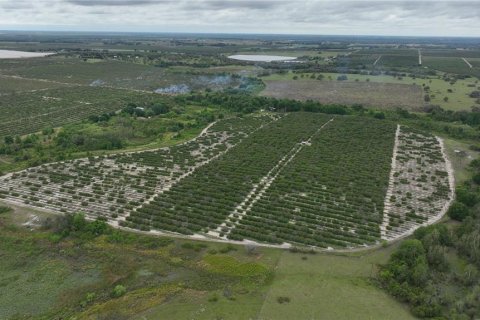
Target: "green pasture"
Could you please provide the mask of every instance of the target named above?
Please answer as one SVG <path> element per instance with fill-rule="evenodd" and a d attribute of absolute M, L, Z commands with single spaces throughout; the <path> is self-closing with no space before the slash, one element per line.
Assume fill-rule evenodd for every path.
<path fill-rule="evenodd" d="M 231 245 L 221 243 L 190 241 L 138 235 L 119 231 L 93 238 L 73 236 L 60 240 L 50 230 L 28 229 L 21 225 L 38 215 L 41 221 L 53 216 L 37 211 L 14 206 L 14 211 L 0 213 L 0 250 L 2 257 L 0 264 L 0 306 L 0 318 L 5 319 L 50 319 L 58 317 L 83 319 L 290 319 L 372 319 L 379 315 L 384 319 L 412 319 L 404 306 L 386 295 L 371 279 L 376 269 L 376 264 L 385 262 L 390 252 L 390 248 L 369 252 L 333 255 L 328 253 L 307 254 L 260 247 Z M 111 294 L 117 285 L 123 286 L 127 291 L 119 298 Z M 279 297 L 287 297 L 289 301 L 280 303 Z"/>
<path fill-rule="evenodd" d="M 429 77 L 425 79 L 419 78 L 414 78 L 407 76 L 399 78 L 388 75 L 378 75 L 346 74 L 347 78 L 346 82 L 363 82 L 368 81 L 372 83 L 414 84 L 421 86 L 430 86 L 430 94 L 434 94 L 429 104 L 439 105 L 448 110 L 470 110 L 471 106 L 475 106 L 475 99 L 468 96 L 473 90 L 480 85 L 477 79 L 473 78 L 459 79 L 453 84 L 437 77 Z M 261 78 L 264 80 L 290 80 L 295 81 L 294 76 L 300 80 L 309 81 L 338 81 L 336 78 L 342 74 L 336 73 L 307 73 L 299 74 L 291 72 L 281 74 L 275 73 Z M 317 80 L 317 76 L 321 74 L 324 76 L 323 80 Z M 449 88 L 453 92 L 448 92 Z M 443 99 L 447 97 L 447 102 Z"/>
<path fill-rule="evenodd" d="M 258 318 L 267 320 L 280 319 L 330 319 L 341 320 L 356 319 L 360 320 L 375 319 L 396 319 L 401 320 L 414 319 L 406 307 L 378 289 L 371 279 L 375 273 L 377 264 L 386 262 L 393 248 L 387 248 L 363 253 L 339 254 L 330 254 L 326 253 L 314 255 L 296 254 L 284 252 L 281 257 L 277 267 L 274 279 Z M 287 297 L 291 301 L 286 303 L 279 303 L 280 297 Z"/>

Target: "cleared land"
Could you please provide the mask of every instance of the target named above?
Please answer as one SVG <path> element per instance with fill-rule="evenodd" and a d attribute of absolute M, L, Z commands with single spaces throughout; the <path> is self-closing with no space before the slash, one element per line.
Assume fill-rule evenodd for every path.
<path fill-rule="evenodd" d="M 287 98 L 303 100 L 315 100 L 327 104 L 361 104 L 367 106 L 382 108 L 402 107 L 412 109 L 419 109 L 423 104 L 423 97 L 421 88 L 417 86 L 400 84 L 380 83 L 345 82 L 346 81 L 312 81 L 308 80 L 286 81 L 281 81 L 265 80 L 266 89 L 260 93 L 265 96 L 279 98 Z"/>
<path fill-rule="evenodd" d="M 320 114 L 292 113 L 282 117 L 271 115 L 229 119 L 216 122 L 195 139 L 180 145 L 151 151 L 94 157 L 44 165 L 1 177 L 0 196 L 9 202 L 31 206 L 55 212 L 84 212 L 92 219 L 102 215 L 113 225 L 160 234 L 172 234 L 219 241 L 255 242 L 274 246 L 306 245 L 324 248 L 348 248 L 376 244 L 383 238 L 392 239 L 398 235 L 387 237 L 380 232 L 384 214 L 383 207 L 387 191 L 396 126 L 391 123 L 368 118 L 348 117 L 336 117 Z M 425 179 L 421 181 L 410 179 L 399 179 L 406 188 L 425 182 L 422 190 L 441 190 L 435 197 L 435 205 L 441 205 L 448 200 L 449 187 L 443 180 Z M 407 229 L 412 230 L 430 218 L 434 212 L 417 213 Z M 397 207 L 416 207 L 418 202 L 407 195 Z M 395 214 L 388 214 L 392 217 L 387 229 L 398 226 Z M 432 155 L 440 168 L 443 162 L 442 153 Z M 423 145 L 415 145 L 413 152 L 425 153 Z M 428 146 L 438 151 L 438 145 L 429 141 Z M 420 194 L 429 197 L 426 192 Z"/>
<path fill-rule="evenodd" d="M 478 87 L 477 80 L 473 78 L 459 79 L 454 82 L 450 82 L 437 77 L 415 78 L 408 76 L 396 77 L 388 75 L 345 74 L 348 79 L 341 82 L 345 83 L 347 82 L 354 86 L 359 82 L 364 82 L 386 84 L 415 85 L 422 91 L 424 87 L 429 87 L 430 99 L 430 104 L 439 105 L 443 108 L 449 110 L 466 110 L 470 111 L 471 106 L 476 105 L 476 100 L 468 95 Z M 264 82 L 275 81 L 308 81 L 316 83 L 321 81 L 315 79 L 320 75 L 324 75 L 322 82 L 340 82 L 335 79 L 341 74 L 335 73 L 307 73 L 300 75 L 290 72 L 282 74 L 273 74 L 262 78 Z M 342 99 L 341 95 L 335 95 L 331 94 L 332 103 L 341 103 Z M 366 92 L 360 92 L 358 96 L 366 96 Z M 370 92 L 369 99 L 374 99 L 373 92 Z M 300 80 L 293 80 L 296 75 Z M 417 96 L 417 92 L 411 92 Z M 423 93 L 421 100 L 423 104 Z"/>

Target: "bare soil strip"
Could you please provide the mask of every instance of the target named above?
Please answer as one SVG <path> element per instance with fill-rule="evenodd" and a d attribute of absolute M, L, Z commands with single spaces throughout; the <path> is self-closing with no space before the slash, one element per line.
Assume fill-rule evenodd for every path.
<path fill-rule="evenodd" d="M 397 166 L 396 161 L 398 149 L 400 129 L 400 125 L 397 125 L 392 158 L 391 169 L 389 177 L 389 183 L 386 194 L 384 204 L 384 211 L 382 224 L 380 225 L 381 235 L 381 239 L 385 238 L 387 229 L 386 229 L 390 222 L 389 215 L 385 213 L 390 209 L 389 199 L 393 195 L 394 181 L 394 176 L 395 170 Z"/>
<path fill-rule="evenodd" d="M 245 198 L 216 230 L 217 231 L 210 231 L 209 234 L 210 235 L 226 239 L 228 238 L 228 234 L 238 225 L 244 216 L 247 215 L 256 202 L 261 199 L 264 194 L 282 171 L 295 157 L 305 146 L 310 146 L 312 138 L 326 126 L 334 120 L 334 118 L 332 118 L 325 123 L 306 140 L 298 143 L 261 179 L 259 183 L 254 185 L 252 189 Z M 228 230 L 221 237 L 222 230 L 227 228 Z M 230 226 L 230 228 L 228 224 L 234 224 Z"/>
<path fill-rule="evenodd" d="M 168 191 L 175 185 L 179 183 L 180 181 L 194 173 L 197 169 L 207 164 L 225 154 L 233 147 L 238 144 L 228 144 L 225 150 L 210 158 L 204 161 L 198 163 L 194 166 L 188 171 L 184 173 L 177 178 L 169 182 L 164 184 L 161 189 L 151 196 L 141 204 L 135 207 L 134 210 L 136 210 L 152 202 L 155 198 Z M 218 121 L 215 121 L 202 130 L 202 131 L 195 139 L 203 136 L 207 134 L 209 129 Z M 120 217 L 115 221 L 112 221 L 112 225 L 118 226 L 120 221 L 121 220 L 125 221 L 128 216 L 132 213 L 130 211 L 127 215 Z M 253 131 L 238 142 L 239 143 L 249 136 L 253 133 L 263 128 L 266 125 L 260 125 L 257 129 Z M 277 119 L 273 119 L 268 124 L 272 122 L 279 120 Z"/>
<path fill-rule="evenodd" d="M 469 63 L 471 62 L 467 62 L 469 61 L 465 58 L 462 58 L 462 60 L 470 67 L 468 68 L 473 68 L 473 66 Z"/>

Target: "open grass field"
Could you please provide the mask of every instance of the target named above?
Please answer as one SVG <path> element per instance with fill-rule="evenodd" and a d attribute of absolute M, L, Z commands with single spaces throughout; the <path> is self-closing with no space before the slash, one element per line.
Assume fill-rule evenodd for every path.
<path fill-rule="evenodd" d="M 197 300 L 203 298 L 206 304 L 212 306 L 205 318 L 214 318 L 226 311 L 233 320 L 237 317 L 235 312 L 244 309 L 242 314 L 252 316 L 257 313 L 267 286 L 270 282 L 271 274 L 281 252 L 269 249 L 260 249 L 251 253 L 242 247 L 234 247 L 223 244 L 207 244 L 176 241 L 165 238 L 144 237 L 125 233 L 116 233 L 87 240 L 75 237 L 59 240 L 49 231 L 31 231 L 23 224 L 47 218 L 34 211 L 17 208 L 13 213 L 2 213 L 0 220 L 1 236 L 0 250 L 2 257 L 0 264 L 1 276 L 0 315 L 1 319 L 46 319 L 61 318 L 92 319 L 127 319 L 165 303 L 185 297 L 191 299 L 183 304 L 184 309 L 198 308 Z M 118 284 L 126 288 L 126 293 L 121 297 L 112 296 L 112 291 Z M 256 302 L 258 308 L 253 305 L 246 310 L 250 302 Z"/>
<path fill-rule="evenodd" d="M 297 99 L 302 100 L 315 100 L 325 104 L 343 104 L 347 105 L 356 104 L 378 108 L 390 108 L 401 107 L 414 110 L 420 109 L 423 104 L 423 97 L 421 88 L 417 86 L 402 84 L 354 82 L 350 81 L 315 81 L 311 80 L 283 81 L 275 81 L 265 80 L 266 88 L 261 94 L 268 97 Z"/>
<path fill-rule="evenodd" d="M 476 105 L 476 99 L 469 97 L 469 94 L 479 86 L 478 80 L 474 78 L 460 79 L 452 84 L 444 80 L 437 77 L 415 78 L 407 76 L 399 78 L 387 75 L 380 75 L 346 74 L 348 80 L 342 81 L 337 81 L 338 73 L 315 73 L 313 79 L 311 73 L 305 73 L 302 78 L 301 75 L 289 72 L 285 74 L 273 74 L 262 78 L 267 84 L 267 88 L 262 92 L 268 92 L 268 84 L 275 85 L 276 80 L 288 87 L 296 75 L 301 82 L 313 82 L 307 86 L 312 90 L 317 82 L 338 82 L 347 83 L 354 88 L 357 84 L 360 89 L 364 85 L 358 83 L 365 82 L 380 84 L 391 84 L 414 85 L 420 89 L 420 95 L 416 93 L 417 97 L 413 96 L 399 98 L 399 101 L 406 99 L 408 100 L 415 99 L 416 103 L 411 105 L 410 108 L 424 105 L 422 90 L 424 86 L 430 87 L 431 99 L 430 104 L 439 105 L 444 109 L 457 111 L 462 110 L 470 111 L 472 106 Z M 331 91 L 324 94 L 330 98 L 332 103 L 342 103 L 343 96 L 337 92 Z M 374 95 L 359 91 L 358 95 L 374 100 L 379 98 Z M 299 94 L 308 94 L 313 95 L 316 93 L 311 91 L 305 92 L 300 90 Z M 320 74 L 324 76 L 324 80 L 315 80 Z M 324 86 L 334 87 L 334 84 Z M 354 89 L 350 95 L 357 91 Z M 381 107 L 381 105 L 376 105 L 373 107 Z M 399 106 L 392 103 L 393 107 Z M 354 95 L 351 99 L 357 99 Z M 360 103 L 355 101 L 349 103 Z M 418 101 L 418 96 L 420 96 L 420 101 Z M 448 97 L 446 102 L 444 97 Z M 350 94 L 346 92 L 347 97 Z M 368 103 L 365 105 L 373 105 Z"/>
<path fill-rule="evenodd" d="M 376 264 L 386 262 L 393 247 L 371 252 L 339 255 L 331 254 L 304 255 L 287 252 L 283 253 L 277 265 L 273 283 L 270 287 L 258 318 L 263 320 L 286 319 L 333 319 L 337 320 L 362 319 L 371 319 L 400 320 L 415 319 L 406 308 L 385 293 L 378 290 L 369 279 L 376 270 Z M 289 297 L 291 302 L 279 304 L 278 299 L 282 297 Z"/>
<path fill-rule="evenodd" d="M 59 240 L 51 230 L 38 229 L 38 225 L 51 215 L 15 206 L 13 211 L 0 214 L 0 251 L 2 258 L 0 262 L 0 317 L 7 320 L 20 319 L 34 320 L 63 318 L 88 319 L 223 319 L 227 320 L 292 318 L 299 319 L 352 319 L 367 320 L 379 315 L 384 319 L 413 319 L 404 306 L 385 294 L 372 280 L 376 264 L 385 262 L 391 249 L 381 249 L 375 252 L 339 255 L 290 253 L 276 249 L 196 242 L 143 236 L 119 231 L 84 240 L 78 235 Z M 118 284 L 127 290 L 118 298 L 112 293 Z M 288 302 L 278 302 L 288 297 Z"/>

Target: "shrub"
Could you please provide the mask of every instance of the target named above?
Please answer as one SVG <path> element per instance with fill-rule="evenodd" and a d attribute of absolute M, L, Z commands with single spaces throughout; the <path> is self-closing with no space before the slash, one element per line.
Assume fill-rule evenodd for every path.
<path fill-rule="evenodd" d="M 4 206 L 0 206 L 0 214 L 6 213 L 12 210 L 10 207 Z"/>
<path fill-rule="evenodd" d="M 468 187 L 466 186 L 461 186 L 456 189 L 456 199 L 467 206 L 472 207 L 478 202 L 478 198 L 475 192 L 470 191 Z"/>
<path fill-rule="evenodd" d="M 289 303 L 290 302 L 290 298 L 288 297 L 283 296 L 279 296 L 278 298 L 277 296 L 277 302 L 281 304 L 285 303 Z"/>
<path fill-rule="evenodd" d="M 123 296 L 127 291 L 126 287 L 125 287 L 122 285 L 119 285 L 115 286 L 112 292 L 112 296 L 116 298 Z"/>
<path fill-rule="evenodd" d="M 210 302 L 217 302 L 219 299 L 218 295 L 219 294 L 215 293 L 207 300 Z"/>
<path fill-rule="evenodd" d="M 463 221 L 466 217 L 470 215 L 470 211 L 466 205 L 460 202 L 456 201 L 451 205 L 451 206 L 447 212 L 449 217 L 455 220 L 459 221 Z"/>

